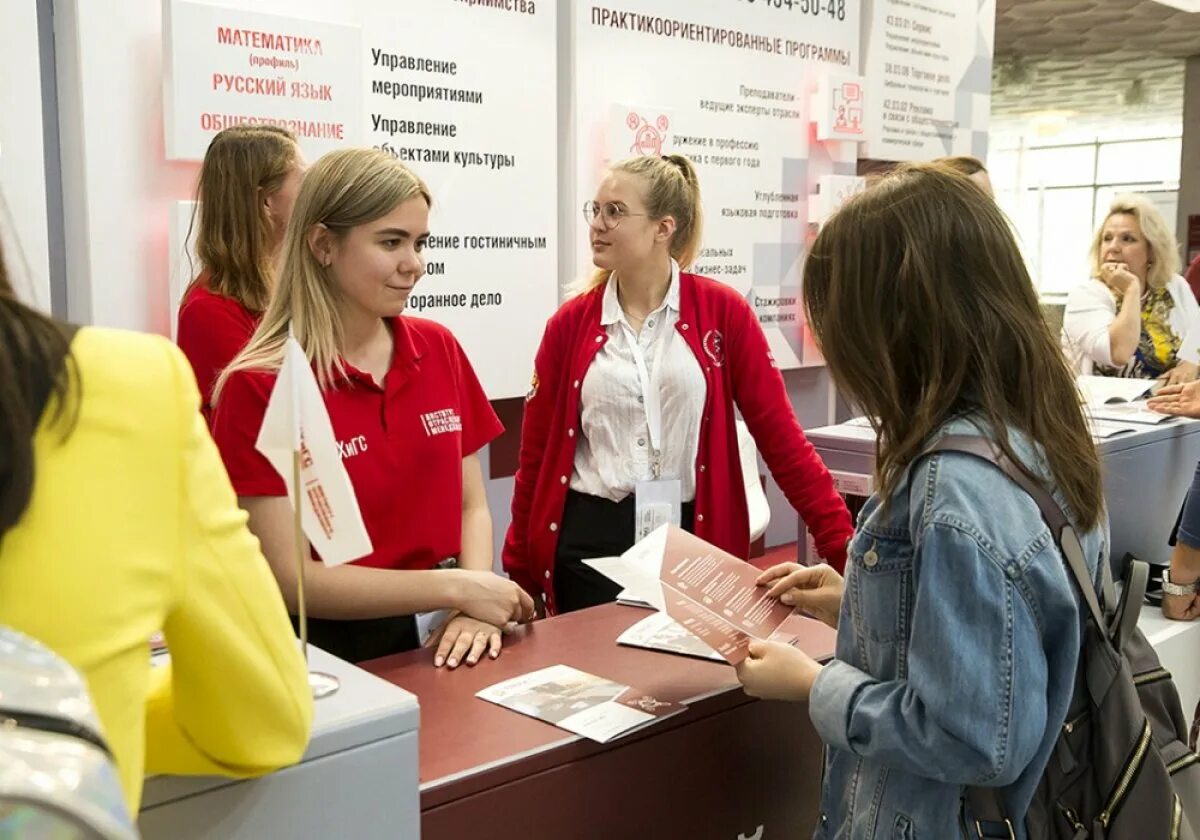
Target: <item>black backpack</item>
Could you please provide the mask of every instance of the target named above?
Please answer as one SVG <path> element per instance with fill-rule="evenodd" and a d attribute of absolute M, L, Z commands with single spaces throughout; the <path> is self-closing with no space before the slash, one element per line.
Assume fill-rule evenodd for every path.
<path fill-rule="evenodd" d="M 1101 561 L 1104 603 L 1100 603 L 1075 530 L 1056 501 L 1029 473 L 978 436 L 946 436 L 926 451 L 958 451 L 991 462 L 1034 499 L 1051 531 L 1088 612 L 1072 700 L 1067 717 L 1023 823 L 1030 840 L 1159 840 L 1200 840 L 1200 759 L 1188 746 L 1189 729 L 1175 684 L 1136 624 L 1148 581 L 1148 565 L 1141 561 L 1129 561 L 1119 601 L 1115 596 L 1106 557 Z M 965 798 L 976 821 L 966 829 L 973 838 L 1014 838 L 1013 826 L 996 788 L 969 787 Z"/>

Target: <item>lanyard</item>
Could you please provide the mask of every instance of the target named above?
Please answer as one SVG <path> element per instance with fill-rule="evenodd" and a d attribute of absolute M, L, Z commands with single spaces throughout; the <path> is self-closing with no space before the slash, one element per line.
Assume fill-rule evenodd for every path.
<path fill-rule="evenodd" d="M 671 336 L 674 331 L 673 327 L 659 327 L 666 330 L 666 334 L 661 337 L 653 376 L 649 372 L 644 353 L 639 341 L 628 324 L 622 322 L 622 329 L 634 359 L 639 384 L 642 394 L 642 403 L 646 416 L 652 459 L 653 476 L 659 478 L 661 471 L 661 445 L 662 423 L 660 391 L 661 375 L 665 362 Z"/>

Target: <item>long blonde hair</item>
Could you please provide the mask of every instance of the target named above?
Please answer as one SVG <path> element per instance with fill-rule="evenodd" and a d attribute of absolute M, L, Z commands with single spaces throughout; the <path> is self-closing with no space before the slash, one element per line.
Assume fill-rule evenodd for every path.
<path fill-rule="evenodd" d="M 221 130 L 210 142 L 197 180 L 198 228 L 196 238 L 196 253 L 207 276 L 207 289 L 233 299 L 250 311 L 261 312 L 267 307 L 273 282 L 271 237 L 273 232 L 261 198 L 278 190 L 297 161 L 298 149 L 294 134 L 285 128 L 271 125 L 240 125 Z M 196 226 L 197 214 L 194 210 L 190 226 Z"/>
<path fill-rule="evenodd" d="M 1151 263 L 1147 273 L 1147 283 L 1149 287 L 1157 289 L 1165 287 L 1172 277 L 1180 272 L 1179 249 L 1174 235 L 1157 207 L 1144 195 L 1130 193 L 1117 195 L 1113 199 L 1104 221 L 1096 230 L 1089 251 L 1090 265 L 1093 277 L 1100 277 L 1103 230 L 1109 219 L 1115 215 L 1128 215 L 1134 218 L 1148 246 L 1148 257 Z"/>
<path fill-rule="evenodd" d="M 608 173 L 624 172 L 644 179 L 646 211 L 649 218 L 657 220 L 669 215 L 676 220 L 676 228 L 669 247 L 671 256 L 684 272 L 691 267 L 699 253 L 703 222 L 699 182 L 693 163 L 683 155 L 673 154 L 664 156 L 640 156 L 629 158 L 612 165 Z M 606 284 L 612 272 L 607 269 L 598 269 L 591 277 L 576 286 L 574 293 L 582 293 Z"/>
<path fill-rule="evenodd" d="M 346 372 L 341 358 L 342 330 L 337 307 L 339 293 L 309 246 L 308 235 L 314 225 L 323 225 L 336 236 L 343 237 L 350 229 L 377 220 L 412 198 L 419 197 L 431 206 L 432 200 L 428 187 L 415 173 L 383 151 L 368 149 L 344 149 L 325 154 L 305 175 L 283 243 L 282 262 L 274 295 L 261 322 L 249 342 L 221 374 L 214 390 L 214 403 L 233 372 L 245 370 L 278 371 L 290 327 L 314 368 L 322 388 L 330 388 Z"/>

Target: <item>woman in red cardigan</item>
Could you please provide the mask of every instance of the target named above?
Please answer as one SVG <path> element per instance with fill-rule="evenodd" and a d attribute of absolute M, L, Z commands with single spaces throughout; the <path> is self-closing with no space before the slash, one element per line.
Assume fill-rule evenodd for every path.
<path fill-rule="evenodd" d="M 505 571 L 533 596 L 543 595 L 549 612 L 566 612 L 614 600 L 619 588 L 582 563 L 582 559 L 620 554 L 657 525 L 672 521 L 739 557 L 749 555 L 749 523 L 735 429 L 735 406 L 739 409 L 774 478 L 815 537 L 820 555 L 841 568 L 852 529 L 849 513 L 798 422 L 754 311 L 730 286 L 684 271 L 697 255 L 701 232 L 700 194 L 695 171 L 687 157 L 636 157 L 614 165 L 584 210 L 597 272 L 582 292 L 565 303 L 548 322 L 536 359 L 533 383 L 527 398 L 510 525 L 502 554 Z"/>

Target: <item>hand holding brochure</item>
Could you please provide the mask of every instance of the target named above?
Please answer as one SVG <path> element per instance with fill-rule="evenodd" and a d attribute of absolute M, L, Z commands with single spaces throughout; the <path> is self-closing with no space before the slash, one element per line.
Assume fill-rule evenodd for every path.
<path fill-rule="evenodd" d="M 509 709 L 547 722 L 566 730 L 598 742 L 604 743 L 678 713 L 686 708 L 683 704 L 659 699 L 644 691 L 618 683 L 563 665 L 556 665 L 498 683 L 477 693 L 478 697 Z"/>
<path fill-rule="evenodd" d="M 766 595 L 767 589 L 756 584 L 760 571 L 738 558 L 672 525 L 659 528 L 620 557 L 583 561 L 625 588 L 624 597 L 644 601 L 669 616 L 732 665 L 745 658 L 751 640 L 769 640 L 793 614 L 793 609 Z"/>

